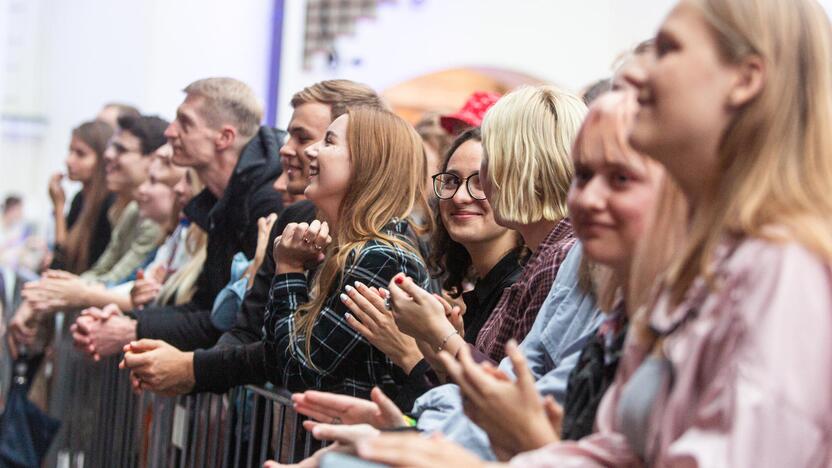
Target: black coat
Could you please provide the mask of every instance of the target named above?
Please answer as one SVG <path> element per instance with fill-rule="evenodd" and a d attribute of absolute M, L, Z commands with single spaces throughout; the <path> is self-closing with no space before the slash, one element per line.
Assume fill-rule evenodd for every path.
<path fill-rule="evenodd" d="M 138 320 L 136 333 L 138 338 L 161 339 L 182 350 L 190 350 L 212 346 L 222 333 L 211 324 L 210 314 L 214 299 L 218 293 L 230 280 L 230 267 L 234 254 L 241 251 L 249 258 L 253 258 L 257 244 L 258 218 L 282 211 L 281 195 L 273 189 L 273 181 L 282 173 L 278 152 L 286 132 L 262 126 L 257 135 L 244 147 L 225 192 L 219 200 L 207 189 L 198 194 L 184 209 L 186 216 L 208 233 L 206 261 L 195 285 L 196 290 L 192 300 L 183 306 L 155 307 L 135 312 Z"/>
<path fill-rule="evenodd" d="M 273 240 L 284 231 L 286 224 L 292 223 L 310 222 L 315 219 L 316 210 L 310 201 L 301 201 L 288 206 L 273 227 L 264 260 L 256 275 L 251 289 L 247 292 L 234 327 L 221 336 L 215 347 L 205 350 L 197 350 L 194 355 L 195 392 L 210 391 L 221 393 L 241 382 L 252 382 L 262 383 L 262 377 L 266 372 L 259 370 L 257 364 L 263 362 L 264 343 L 261 341 L 265 310 L 269 296 L 269 292 L 276 269 L 276 265 L 273 258 Z"/>

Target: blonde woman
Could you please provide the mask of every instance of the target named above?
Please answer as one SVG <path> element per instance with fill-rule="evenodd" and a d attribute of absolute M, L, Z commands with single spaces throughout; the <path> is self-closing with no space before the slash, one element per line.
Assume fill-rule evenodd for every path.
<path fill-rule="evenodd" d="M 579 98 L 551 86 L 521 87 L 501 98 L 486 114 L 482 127 L 483 156 L 479 175 L 484 193 L 493 211 L 497 224 L 517 231 L 530 251 L 519 279 L 504 291 L 497 304 L 477 335 L 474 350 L 486 359 L 498 362 L 505 356 L 504 345 L 510 338 L 522 340 L 531 328 L 561 264 L 576 239 L 567 215 L 566 199 L 573 172 L 569 151 L 587 108 Z M 435 357 L 437 352 L 444 350 L 454 354 L 467 345 L 455 326 L 446 317 L 446 309 L 451 309 L 436 298 L 418 288 L 408 279 L 400 277 L 389 285 L 396 323 L 402 331 L 416 339 L 423 353 L 437 372 L 443 370 Z"/>
<path fill-rule="evenodd" d="M 820 4 L 812 0 L 683 0 L 672 10 L 657 34 L 655 59 L 627 77 L 638 88 L 640 105 L 630 142 L 662 163 L 680 186 L 692 208 L 687 245 L 671 267 L 641 331 L 629 335 L 616 380 L 604 398 L 596 422 L 597 433 L 576 443 L 554 443 L 511 460 L 517 466 L 692 466 L 827 467 L 832 459 L 832 365 L 832 195 L 828 187 L 832 176 L 832 67 L 832 29 Z"/>
<path fill-rule="evenodd" d="M 394 363 L 347 323 L 348 310 L 339 297 L 357 282 L 372 287 L 383 287 L 398 273 L 406 274 L 423 286 L 429 284 L 427 270 L 416 243 L 416 235 L 408 219 L 415 208 L 425 203 L 425 155 L 419 135 L 404 120 L 385 110 L 358 107 L 335 119 L 326 131 L 324 139 L 305 151 L 310 158 L 310 183 L 304 194 L 316 204 L 323 220 L 300 224 L 290 223 L 275 242 L 274 255 L 277 266 L 265 319 L 265 352 L 261 369 L 268 379 L 291 390 L 320 389 L 367 398 L 373 386 L 381 386 L 394 395 L 400 383 L 394 377 Z M 308 266 L 320 262 L 310 292 L 304 273 Z"/>

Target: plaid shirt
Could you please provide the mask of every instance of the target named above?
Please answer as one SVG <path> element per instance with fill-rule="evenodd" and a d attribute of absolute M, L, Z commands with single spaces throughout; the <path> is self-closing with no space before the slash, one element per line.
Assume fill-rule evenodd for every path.
<path fill-rule="evenodd" d="M 540 309 L 550 290 L 561 264 L 576 241 L 570 221 L 564 218 L 551 231 L 528 260 L 518 281 L 506 289 L 488 320 L 482 328 L 476 340 L 476 349 L 495 362 L 500 362 L 505 355 L 505 345 L 511 337 L 521 342 L 531 328 Z"/>
<path fill-rule="evenodd" d="M 299 306 L 309 301 L 309 291 L 305 275 L 298 273 L 276 275 L 273 280 L 265 317 L 266 371 L 269 381 L 293 391 L 313 389 L 367 398 L 373 386 L 379 386 L 389 395 L 396 395 L 402 382 L 394 378 L 395 364 L 347 323 L 344 316 L 349 310 L 339 299 L 345 285 L 359 281 L 370 287 L 386 287 L 397 273 L 404 273 L 425 289 L 430 284 L 427 269 L 421 257 L 408 249 L 371 239 L 359 252 L 351 254 L 342 275 L 329 292 L 312 330 L 310 355 L 306 356 L 306 337 L 300 330 L 293 340 L 292 333 L 297 325 L 295 312 Z M 383 232 L 414 245 L 414 236 L 406 221 L 388 223 Z"/>

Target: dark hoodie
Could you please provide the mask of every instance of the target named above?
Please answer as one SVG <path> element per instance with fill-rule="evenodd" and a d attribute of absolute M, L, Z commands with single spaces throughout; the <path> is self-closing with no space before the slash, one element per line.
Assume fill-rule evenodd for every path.
<path fill-rule="evenodd" d="M 196 195 L 184 209 L 186 216 L 208 233 L 206 261 L 195 285 L 196 290 L 192 300 L 183 306 L 153 307 L 135 313 L 138 320 L 136 333 L 138 338 L 161 339 L 182 350 L 189 350 L 212 346 L 221 334 L 211 323 L 210 314 L 214 299 L 218 293 L 230 280 L 230 267 L 234 253 L 242 251 L 248 258 L 253 258 L 256 249 L 259 218 L 282 211 L 281 195 L 273 189 L 273 183 L 281 171 L 278 152 L 286 132 L 262 126 L 256 136 L 244 147 L 223 195 L 219 200 L 207 189 Z"/>

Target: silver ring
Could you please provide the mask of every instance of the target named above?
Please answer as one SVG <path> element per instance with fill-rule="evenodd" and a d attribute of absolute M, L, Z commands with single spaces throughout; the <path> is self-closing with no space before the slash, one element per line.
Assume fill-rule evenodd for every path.
<path fill-rule="evenodd" d="M 322 247 L 316 244 L 314 246 L 316 250 L 320 251 L 321 249 L 322 251 Z"/>
<path fill-rule="evenodd" d="M 306 237 L 304 237 L 303 240 L 303 242 L 308 244 L 309 242 L 310 244 L 310 240 Z"/>
<path fill-rule="evenodd" d="M 392 305 L 390 296 L 387 296 L 384 301 L 384 305 L 387 310 L 391 311 L 392 309 Z"/>

